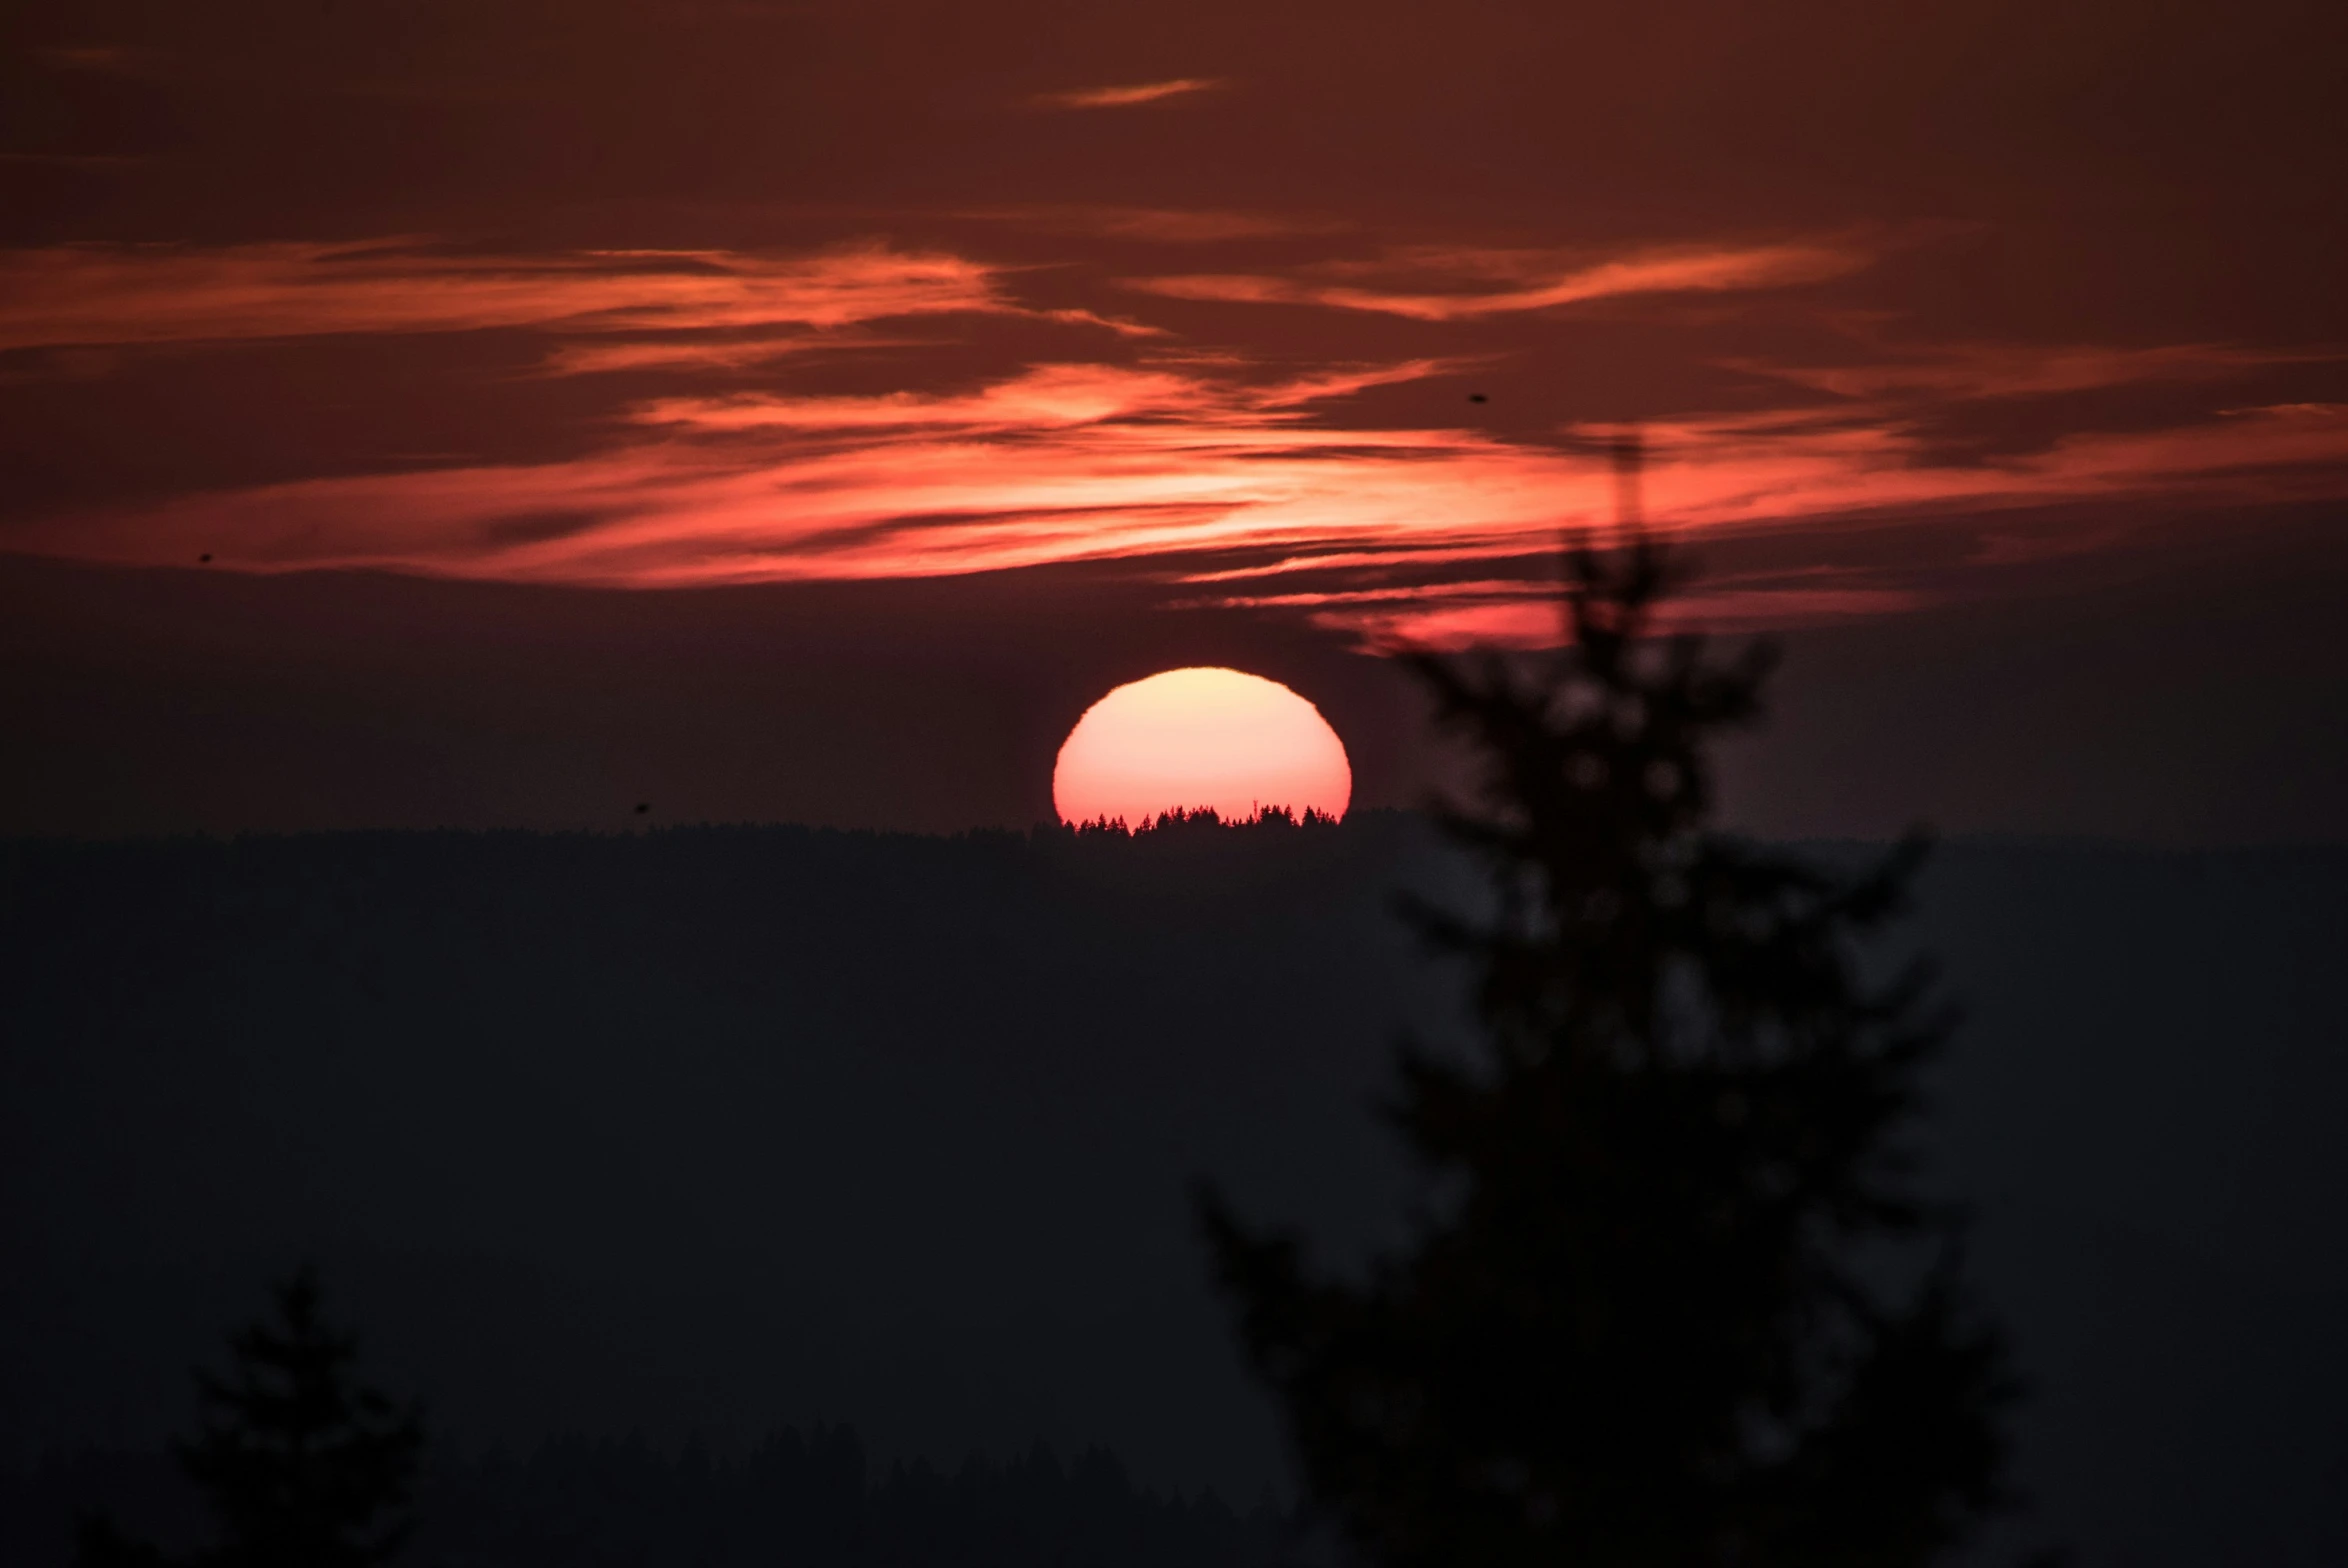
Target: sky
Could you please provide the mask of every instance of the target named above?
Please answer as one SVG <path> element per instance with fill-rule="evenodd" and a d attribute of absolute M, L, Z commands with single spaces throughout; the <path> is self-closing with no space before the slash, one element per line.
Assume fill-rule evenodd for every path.
<path fill-rule="evenodd" d="M 1679 611 L 1688 623 L 1787 643 L 1776 731 L 1735 763 L 1732 808 L 1768 831 L 1879 833 L 1921 816 L 1957 830 L 2221 839 L 2348 838 L 2348 631 L 2348 290 L 2340 289 L 2348 23 L 2316 4 L 1407 4 L 407 3 L 33 4 L 0 28 L 0 713 L 39 759 L 0 786 L 0 833 L 527 825 L 756 818 L 936 830 L 1046 819 L 1056 743 L 1102 692 L 1174 664 L 1228 664 L 1284 680 L 1322 707 L 1354 756 L 1357 804 L 1409 804 L 1432 779 L 1415 698 L 1381 649 L 1552 643 L 1557 542 L 1614 515 L 1608 447 L 1633 427 L 1648 445 L 1643 512 L 1702 569 Z"/>

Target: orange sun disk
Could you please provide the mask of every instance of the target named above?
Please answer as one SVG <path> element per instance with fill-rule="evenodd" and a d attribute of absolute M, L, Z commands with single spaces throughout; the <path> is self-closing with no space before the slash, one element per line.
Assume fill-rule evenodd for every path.
<path fill-rule="evenodd" d="M 1278 682 L 1226 668 L 1185 668 L 1117 687 L 1087 709 L 1060 748 L 1054 776 L 1054 803 L 1059 816 L 1070 824 L 1115 819 L 1136 826 L 1168 811 L 1210 808 L 1227 820 L 1248 817 L 1264 806 L 1341 817 L 1351 801 L 1351 769 L 1342 741 L 1310 702 Z"/>

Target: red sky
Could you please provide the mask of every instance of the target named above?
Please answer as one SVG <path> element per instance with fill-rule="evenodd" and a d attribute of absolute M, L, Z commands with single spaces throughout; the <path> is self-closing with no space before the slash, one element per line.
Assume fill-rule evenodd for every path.
<path fill-rule="evenodd" d="M 22 713 L 81 784 L 0 790 L 0 830 L 571 819 L 574 795 L 423 790 L 405 811 L 331 784 L 178 815 L 138 774 L 191 764 L 172 724 L 98 725 L 59 683 L 169 712 L 158 672 L 201 657 L 153 628 L 203 624 L 226 576 L 270 573 L 267 669 L 307 663 L 355 709 L 409 713 L 409 775 L 512 772 L 509 737 L 446 712 L 450 684 L 502 678 L 416 651 L 464 645 L 433 582 L 578 596 L 562 623 L 606 653 L 652 593 L 725 617 L 827 620 L 855 585 L 937 580 L 966 645 L 994 648 L 1023 738 L 1151 660 L 1303 663 L 1334 689 L 1379 685 L 1356 650 L 1394 633 L 1452 643 L 1541 641 L 1558 530 L 1607 515 L 1606 442 L 1634 422 L 1651 442 L 1648 511 L 1707 564 L 1699 619 L 1876 649 L 2049 601 L 2128 647 L 2160 645 L 2141 605 L 2200 585 L 2328 582 L 2348 508 L 2348 291 L 2339 286 L 2348 33 L 2336 8 L 2277 4 L 1002 5 L 521 3 L 112 5 L 17 6 L 0 50 L 0 553 L 40 624 L 10 645 Z M 2226 728 L 2279 702 L 2249 657 L 2201 681 L 2167 766 L 2101 740 L 2031 783 L 2032 740 L 1989 734 L 2021 781 L 1919 806 L 1966 826 L 2096 828 L 2068 776 L 2290 775 L 2295 801 L 2342 771 L 2335 744 Z M 740 758 L 665 782 L 704 811 L 934 826 L 1033 817 L 1034 783 L 860 807 L 880 752 L 786 701 L 760 721 L 794 738 L 761 787 Z M 869 623 L 726 654 L 751 686 L 769 659 L 824 666 L 850 691 L 959 679 L 916 626 Z M 225 669 L 216 689 L 257 738 L 201 748 L 218 786 L 307 766 L 317 725 Z M 353 570 L 406 575 L 405 672 L 351 673 L 355 632 L 312 613 Z M 2261 657 L 2300 674 L 2303 706 L 2336 697 L 2343 639 L 2314 615 Z M 2110 830 L 2235 831 L 2220 782 L 2183 801 L 2111 801 Z M 2006 645 L 1954 649 L 1911 670 L 1903 711 L 1943 715 Z M 2101 683 L 2154 680 L 2151 668 L 2066 656 L 2056 633 L 2038 660 L 2087 716 Z M 647 746 L 584 687 L 545 703 Z M 150 606 L 144 665 L 122 649 L 123 594 Z M 1073 628 L 1142 616 L 1153 630 L 1042 635 L 1034 605 Z M 1779 802 L 1762 819 L 1830 828 L 1845 819 Z M 2336 835 L 2348 820 L 2311 807 L 2288 831 Z M 885 621 L 913 599 L 858 598 Z"/>

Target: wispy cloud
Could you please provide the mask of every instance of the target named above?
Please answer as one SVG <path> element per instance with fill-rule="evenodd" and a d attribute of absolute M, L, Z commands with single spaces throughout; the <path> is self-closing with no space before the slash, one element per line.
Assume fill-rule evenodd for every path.
<path fill-rule="evenodd" d="M 1246 426 L 1274 426 L 1306 419 L 1305 407 L 1371 388 L 1443 374 L 1444 362 L 1418 359 L 1391 365 L 1337 368 L 1259 385 L 1207 379 L 1178 365 L 1125 367 L 1086 363 L 1050 363 L 1031 366 L 1013 377 L 958 394 L 895 393 L 878 396 L 787 396 L 761 393 L 657 399 L 637 406 L 628 417 L 638 424 L 704 432 L 786 430 L 803 432 L 958 431 L 1027 434 L 1137 420 L 1230 432 Z"/>
<path fill-rule="evenodd" d="M 1210 406 L 1197 384 L 1177 374 L 1090 364 L 1043 364 L 1001 382 L 956 395 L 929 395 L 905 392 L 869 397 L 791 397 L 765 394 L 661 399 L 641 405 L 630 416 L 639 424 L 708 432 L 777 431 L 970 431 L 1039 432 L 1180 410 L 1196 418 Z"/>
<path fill-rule="evenodd" d="M 1557 645 L 1565 633 L 1553 582 L 1506 578 L 1342 591 L 1227 597 L 1205 603 L 1300 613 L 1312 623 L 1350 634 L 1372 648 L 1412 647 L 1451 650 L 1472 646 L 1537 648 Z M 1663 626 L 1722 632 L 1767 630 L 1901 613 L 1928 601 L 1915 589 L 1834 580 L 1850 573 L 1797 572 L 1761 580 L 1733 578 L 1702 583 L 1668 605 Z"/>
<path fill-rule="evenodd" d="M 787 257 L 720 251 L 582 252 L 543 256 L 478 256 L 392 243 L 337 245 L 280 243 L 221 247 L 74 245 L 0 252 L 0 349 L 525 328 L 581 333 L 835 327 L 912 315 L 1009 310 L 993 270 L 962 257 L 871 245 Z"/>
<path fill-rule="evenodd" d="M 1037 94 L 1030 102 L 1039 107 L 1080 110 L 1137 106 L 1213 90 L 1226 85 L 1221 78 L 1178 78 L 1143 84 L 1114 85 Z"/>
<path fill-rule="evenodd" d="M 208 551 L 220 565 L 265 570 L 361 566 L 501 579 L 640 586 L 943 574 L 1115 558 L 1229 586 L 1222 603 L 1300 613 L 1370 638 L 1520 631 L 1544 590 L 1537 570 L 1512 592 L 1503 573 L 1472 590 L 1430 591 L 1461 563 L 1542 559 L 1565 527 L 1603 522 L 1611 504 L 1603 466 L 1572 448 L 1601 445 L 1604 431 L 1568 431 L 1561 445 L 1519 445 L 1467 430 L 1338 428 L 1320 414 L 1325 401 L 1374 382 L 1440 373 L 1426 361 L 1267 381 L 1197 366 L 1046 364 L 960 392 L 843 397 L 756 395 L 654 399 L 629 411 L 634 436 L 572 461 L 356 475 L 236 490 L 52 521 L 13 532 L 18 546 L 126 562 L 178 561 Z M 1797 411 L 1655 422 L 1648 496 L 1658 526 L 1685 533 L 1774 529 L 1866 514 L 1885 519 L 2148 497 L 2218 503 L 2348 495 L 2348 407 L 2284 404 L 2152 431 L 2080 435 L 2010 461 L 1963 464 L 1939 458 L 1915 426 L 1890 416 L 1832 419 Z M 1897 585 L 1802 583 L 1710 607 L 1740 617 L 1878 613 L 1898 606 Z M 1311 574 L 1290 590 L 1249 589 L 1240 572 Z"/>
<path fill-rule="evenodd" d="M 222 565 L 264 570 L 367 566 L 471 576 L 637 585 L 935 574 L 1083 559 L 1132 558 L 1267 545 L 1303 550 L 1337 539 L 1376 545 L 1429 516 L 1459 515 L 1473 526 L 1529 527 L 1552 514 L 1568 463 L 1450 432 L 1333 430 L 1303 416 L 1297 384 L 1251 385 L 1198 372 L 1046 365 L 964 394 L 850 398 L 673 399 L 644 404 L 634 415 L 649 437 L 566 462 L 350 476 L 224 492 L 19 531 L 16 542 L 104 559 L 176 559 L 207 551 Z"/>
<path fill-rule="evenodd" d="M 1193 274 L 1132 279 L 1127 286 L 1163 296 L 1206 301 L 1313 306 L 1381 313 L 1438 323 L 1549 309 L 1624 295 L 1757 290 L 1820 282 L 1858 270 L 1874 258 L 1856 243 L 1814 242 L 1654 249 L 1594 261 L 1512 249 L 1403 252 L 1383 262 L 1326 264 L 1285 274 Z"/>
<path fill-rule="evenodd" d="M 546 375 L 565 376 L 647 371 L 718 372 L 741 371 L 821 350 L 882 347 L 899 340 L 861 336 L 852 338 L 836 333 L 790 336 L 589 339 L 561 342 L 549 351 L 541 367 Z"/>
<path fill-rule="evenodd" d="M 1010 272 L 959 256 L 874 245 L 806 254 L 600 252 L 534 257 L 460 255 L 410 243 L 366 246 L 74 247 L 0 253 L 0 347 L 74 347 L 520 328 L 546 336 L 552 375 L 676 371 L 678 394 L 606 405 L 573 454 L 553 460 L 344 473 L 10 523 L 6 545 L 86 559 L 260 570 L 373 568 L 498 579 L 641 587 L 954 573 L 1116 559 L 1216 603 L 1308 617 L 1365 638 L 1547 637 L 1555 630 L 1542 579 L 1560 529 L 1607 519 L 1606 429 L 1573 426 L 1501 436 L 1439 423 L 1374 423 L 1357 393 L 1461 373 L 1473 357 L 1279 362 L 1228 347 L 1171 351 L 1157 325 L 1020 300 Z M 2201 344 L 2125 348 L 1863 343 L 1846 363 L 1733 361 L 1792 388 L 1776 407 L 1651 419 L 1647 498 L 1659 528 L 1697 534 L 1999 513 L 2073 503 L 2224 504 L 2348 496 L 2348 405 L 2242 399 L 2232 412 L 2179 411 L 2159 426 L 2078 431 L 1987 457 L 1961 454 L 1945 437 L 1949 409 L 1988 398 L 2250 373 L 2325 355 Z M 1760 288 L 1865 264 L 1863 247 L 1822 243 L 1646 251 L 1561 265 L 1555 253 L 1462 248 L 1320 267 L 1306 281 L 1346 306 L 1442 321 L 1639 291 Z M 783 381 L 791 356 L 910 343 L 873 323 L 956 314 L 1019 323 L 1015 353 L 903 361 L 897 390 L 846 393 Z M 1717 583 L 1705 613 L 1730 622 L 1889 612 L 1912 590 L 1891 580 Z M 1390 289 L 1388 271 L 1449 280 L 1449 292 Z M 1983 547 L 2003 560 L 2047 553 L 2027 540 Z M 1034 328 L 1068 329 L 1059 352 L 1038 355 Z"/>

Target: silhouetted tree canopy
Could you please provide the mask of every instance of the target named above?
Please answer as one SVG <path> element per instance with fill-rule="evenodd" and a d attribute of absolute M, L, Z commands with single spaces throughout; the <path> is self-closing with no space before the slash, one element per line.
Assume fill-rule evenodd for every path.
<path fill-rule="evenodd" d="M 1333 827 L 1338 819 L 1309 805 L 1300 815 L 1287 805 L 1258 805 L 1251 815 L 1225 818 L 1215 807 L 1173 808 L 1143 819 L 1136 825 L 1128 825 L 1123 817 L 1101 816 L 1073 825 L 1078 836 L 1144 837 L 1153 834 L 1183 836 L 1215 828 L 1271 830 L 1298 827 Z"/>
<path fill-rule="evenodd" d="M 254 1323 L 231 1337 L 232 1365 L 229 1375 L 196 1374 L 205 1417 L 196 1437 L 174 1447 L 179 1466 L 204 1495 L 217 1527 L 217 1545 L 194 1560 L 203 1568 L 371 1568 L 394 1557 L 410 1529 L 408 1510 L 423 1441 L 419 1416 L 355 1380 L 356 1340 L 329 1327 L 322 1316 L 316 1274 L 306 1267 L 275 1289 L 275 1320 Z M 82 1568 L 134 1568 L 168 1561 L 156 1548 L 126 1538 L 109 1521 L 94 1517 L 83 1524 L 77 1556 Z"/>
<path fill-rule="evenodd" d="M 1873 990 L 1856 974 L 1853 942 L 1893 915 L 1922 848 L 1911 840 L 1867 873 L 1848 877 L 1714 830 L 1710 746 L 1718 733 L 1754 720 L 1772 656 L 1759 645 L 1723 660 L 1697 636 L 1656 636 L 1654 615 L 1675 574 L 1662 548 L 1640 536 L 1616 551 L 1576 550 L 1566 595 L 1571 644 L 1553 657 L 1408 660 L 1480 766 L 1480 802 L 1439 812 L 1444 828 L 1488 867 L 1494 899 L 1486 919 L 1413 904 L 1406 911 L 1436 949 L 1473 962 L 1481 1040 L 1471 1057 L 1405 1047 L 1393 1117 L 1431 1176 L 1431 1208 L 1413 1245 L 1356 1280 L 1312 1272 L 1296 1235 L 1246 1226 L 1211 1190 L 1201 1206 L 1216 1268 L 1237 1305 L 1244 1347 L 1283 1407 L 1311 1495 L 1373 1561 L 1388 1565 L 1896 1565 L 1931 1561 L 1997 1500 L 2005 1358 L 1961 1291 L 1954 1217 L 1909 1193 L 1894 1135 L 1915 1107 L 1917 1072 L 1943 1031 L 1921 1011 L 1921 975 Z"/>

